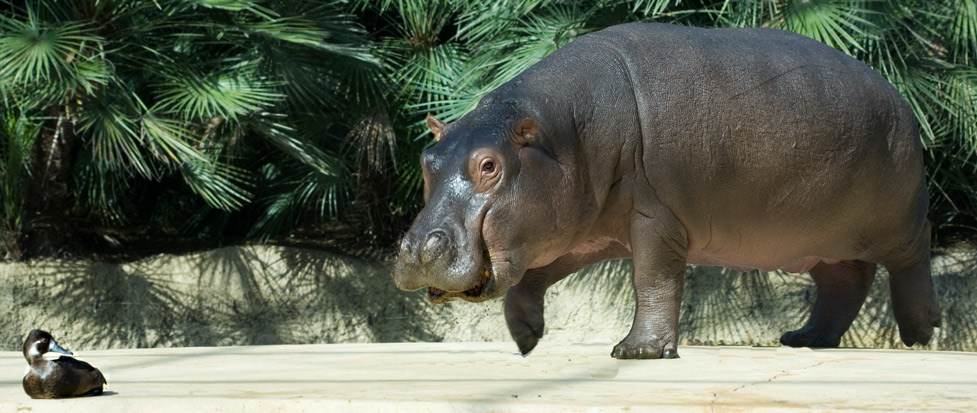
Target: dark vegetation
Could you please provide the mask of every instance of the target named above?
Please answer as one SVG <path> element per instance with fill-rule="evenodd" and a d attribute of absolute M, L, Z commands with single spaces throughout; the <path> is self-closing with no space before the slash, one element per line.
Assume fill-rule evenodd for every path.
<path fill-rule="evenodd" d="M 422 122 L 427 112 L 450 122 L 470 110 L 481 96 L 581 34 L 622 22 L 653 21 L 710 27 L 769 26 L 812 36 L 865 62 L 887 77 L 908 99 L 920 122 L 931 192 L 931 215 L 937 245 L 977 238 L 977 2 L 969 0 L 818 1 L 783 0 L 731 1 L 408 0 L 346 1 L 312 0 L 30 0 L 2 2 L 0 11 L 0 248 L 8 261 L 40 257 L 89 257 L 124 260 L 161 252 L 181 252 L 234 244 L 265 242 L 319 246 L 377 258 L 389 253 L 421 204 L 418 154 L 431 142 Z"/>

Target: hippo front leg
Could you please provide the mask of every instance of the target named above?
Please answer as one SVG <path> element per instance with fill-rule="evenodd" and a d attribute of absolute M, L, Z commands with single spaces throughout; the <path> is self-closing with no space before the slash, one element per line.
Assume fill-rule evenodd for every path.
<path fill-rule="evenodd" d="M 629 250 L 621 243 L 614 241 L 603 245 L 599 250 L 594 251 L 587 247 L 585 253 L 569 253 L 544 267 L 528 270 L 519 283 L 508 290 L 505 299 L 504 310 L 507 326 L 521 353 L 525 356 L 534 349 L 543 335 L 544 327 L 544 299 L 546 291 L 549 287 L 573 273 L 591 264 L 609 259 L 621 258 L 629 255 Z"/>
<path fill-rule="evenodd" d="M 636 308 L 632 327 L 627 337 L 614 347 L 611 356 L 620 359 L 642 359 L 677 358 L 678 325 L 687 253 L 685 239 L 674 231 L 663 230 L 657 220 L 639 214 L 632 222 L 633 282 L 636 301 Z"/>
<path fill-rule="evenodd" d="M 546 290 L 553 282 L 549 281 L 550 276 L 544 272 L 531 270 L 524 275 L 521 282 L 508 290 L 504 301 L 504 312 L 507 326 L 522 355 L 527 356 L 529 352 L 533 350 L 543 336 L 544 326 L 544 298 Z"/>

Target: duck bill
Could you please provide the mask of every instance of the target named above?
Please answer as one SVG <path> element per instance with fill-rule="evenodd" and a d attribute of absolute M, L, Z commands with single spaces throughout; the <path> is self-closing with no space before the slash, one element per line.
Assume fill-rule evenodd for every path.
<path fill-rule="evenodd" d="M 55 352 L 68 355 L 73 355 L 73 353 L 63 348 L 56 342 L 52 339 L 50 343 L 50 345 L 48 351 L 53 352 Z"/>

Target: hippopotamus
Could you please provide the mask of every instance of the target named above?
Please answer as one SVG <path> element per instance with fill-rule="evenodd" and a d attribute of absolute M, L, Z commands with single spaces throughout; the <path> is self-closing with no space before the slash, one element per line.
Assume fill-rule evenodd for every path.
<path fill-rule="evenodd" d="M 930 229 L 922 150 L 915 115 L 897 90 L 879 74 L 850 56 L 807 37 L 771 28 L 709 29 L 635 22 L 582 35 L 483 97 L 472 111 L 447 124 L 429 115 L 426 122 L 437 142 L 421 154 L 425 205 L 402 240 L 393 271 L 395 285 L 404 290 L 426 289 L 433 304 L 459 299 L 477 303 L 503 296 L 507 327 L 523 356 L 534 348 L 544 333 L 544 293 L 548 287 L 583 267 L 607 259 L 632 258 L 636 310 L 630 332 L 610 353 L 620 359 L 677 358 L 679 313 L 686 264 L 811 274 L 818 293 L 808 322 L 798 329 L 784 333 L 779 341 L 788 346 L 836 347 L 858 313 L 880 264 L 888 270 L 892 310 L 905 345 L 927 344 L 941 319 L 930 271 Z"/>

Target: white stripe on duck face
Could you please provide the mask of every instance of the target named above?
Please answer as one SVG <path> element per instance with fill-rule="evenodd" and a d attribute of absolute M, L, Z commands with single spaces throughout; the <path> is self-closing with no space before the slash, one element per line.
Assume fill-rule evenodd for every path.
<path fill-rule="evenodd" d="M 38 346 L 40 343 L 39 341 L 33 343 L 29 351 L 28 350 L 28 355 L 33 357 L 40 356 L 42 353 L 39 351 Z"/>

